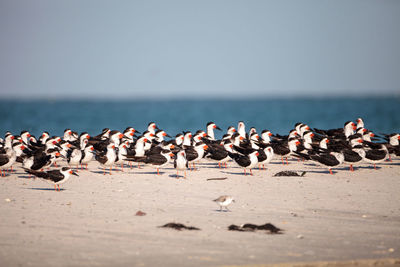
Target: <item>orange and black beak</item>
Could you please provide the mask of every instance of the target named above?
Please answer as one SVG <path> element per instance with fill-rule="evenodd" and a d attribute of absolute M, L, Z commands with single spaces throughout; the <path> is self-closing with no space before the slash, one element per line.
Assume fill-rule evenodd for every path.
<path fill-rule="evenodd" d="M 72 170 L 70 170 L 69 173 L 76 176 L 79 176 L 77 173 Z"/>

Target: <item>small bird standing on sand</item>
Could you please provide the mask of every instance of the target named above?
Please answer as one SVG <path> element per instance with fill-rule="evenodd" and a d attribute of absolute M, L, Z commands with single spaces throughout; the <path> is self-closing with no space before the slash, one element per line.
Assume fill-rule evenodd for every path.
<path fill-rule="evenodd" d="M 217 203 L 220 207 L 220 211 L 222 211 L 222 208 L 225 207 L 226 211 L 230 211 L 227 206 L 231 203 L 236 201 L 234 199 L 232 196 L 224 195 L 223 195 L 214 200 L 213 201 Z"/>

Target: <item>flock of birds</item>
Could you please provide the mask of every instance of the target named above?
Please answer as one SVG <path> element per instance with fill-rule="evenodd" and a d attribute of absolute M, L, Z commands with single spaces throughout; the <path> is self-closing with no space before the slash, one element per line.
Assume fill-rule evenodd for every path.
<path fill-rule="evenodd" d="M 131 166 L 135 163 L 139 167 L 144 164 L 155 166 L 159 175 L 159 169 L 173 162 L 177 179 L 181 171 L 186 179 L 186 169 L 195 169 L 198 162 L 205 159 L 215 162 L 220 168 L 227 167 L 227 162 L 231 160 L 243 168 L 245 176 L 247 169 L 252 176 L 252 169 L 257 167 L 265 169 L 265 165 L 269 163 L 275 157 L 279 157 L 283 164 L 288 164 L 288 156 L 296 157 L 300 160 L 310 160 L 327 167 L 330 173 L 333 174 L 331 168 L 347 163 L 353 172 L 353 165 L 363 161 L 373 164 L 376 170 L 376 164 L 400 155 L 399 133 L 377 135 L 365 128 L 363 120 L 359 117 L 356 123 L 349 121 L 345 123 L 343 128 L 325 130 L 310 128 L 307 124 L 299 123 L 286 135 L 273 134 L 268 130 L 264 130 L 259 134 L 253 126 L 247 133 L 244 122 L 240 121 L 236 130 L 233 126 L 228 127 L 226 134 L 219 140 L 215 139 L 214 130 L 222 130 L 213 122 L 208 122 L 206 131 L 199 130 L 195 133 L 189 132 L 178 133 L 173 139 L 164 131 L 158 128 L 154 122 L 149 123 L 146 131 L 142 133 L 129 126 L 122 132 L 105 128 L 98 136 L 91 136 L 86 132 L 79 134 L 69 129 L 65 129 L 63 137 L 52 136 L 46 131 L 37 139 L 27 131 L 22 131 L 19 136 L 6 132 L 4 139 L 0 138 L 0 175 L 5 176 L 7 171 L 11 171 L 14 165 L 21 164 L 23 169 L 29 174 L 46 180 L 54 184 L 55 189 L 60 190 L 60 185 L 70 178 L 70 175 L 77 175 L 78 169 L 88 168 L 88 163 L 94 160 L 102 165 L 104 174 L 112 172 L 114 165 L 121 166 L 121 172 L 126 165 Z M 69 167 L 60 167 L 60 161 L 65 161 Z M 48 172 L 43 170 L 52 167 Z M 221 204 L 226 201 L 216 201 Z M 229 204 L 233 199 L 228 199 Z"/>

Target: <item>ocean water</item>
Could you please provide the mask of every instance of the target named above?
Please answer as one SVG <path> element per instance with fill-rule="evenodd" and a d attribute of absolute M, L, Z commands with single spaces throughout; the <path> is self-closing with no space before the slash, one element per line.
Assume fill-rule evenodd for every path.
<path fill-rule="evenodd" d="M 224 132 L 216 132 L 216 137 L 221 137 L 228 127 L 232 125 L 236 128 L 238 121 L 245 121 L 247 131 L 251 127 L 255 127 L 260 132 L 264 129 L 270 129 L 273 133 L 286 134 L 298 122 L 306 123 L 312 127 L 324 129 L 343 127 L 343 123 L 350 120 L 354 121 L 359 117 L 363 118 L 367 128 L 377 133 L 387 133 L 400 132 L 400 98 L 388 98 L 348 98 L 292 99 L 206 100 L 159 100 L 155 101 L 145 100 L 136 101 L 128 100 L 124 101 L 98 100 L 94 101 L 82 100 L 31 100 L 0 100 L 0 136 L 3 137 L 6 131 L 10 131 L 14 134 L 19 134 L 23 130 L 27 130 L 36 136 L 47 130 L 52 135 L 62 135 L 65 128 L 69 128 L 80 133 L 85 131 L 92 135 L 97 135 L 104 128 L 108 128 L 123 131 L 126 127 L 131 126 L 142 132 L 146 129 L 149 122 L 154 121 L 158 126 L 172 136 L 183 131 L 195 131 L 199 129 L 205 130 L 207 122 L 214 121 Z"/>

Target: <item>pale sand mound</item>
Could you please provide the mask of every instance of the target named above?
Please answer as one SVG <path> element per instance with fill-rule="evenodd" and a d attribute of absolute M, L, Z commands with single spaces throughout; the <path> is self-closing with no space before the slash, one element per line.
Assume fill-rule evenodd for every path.
<path fill-rule="evenodd" d="M 103 175 L 96 162 L 91 163 L 88 171 L 79 171 L 80 177 L 74 176 L 63 186 L 61 192 L 55 192 L 52 186 L 38 179 L 27 179 L 28 175 L 19 168 L 11 175 L 0 179 L 0 266 L 206 266 L 264 264 L 299 262 L 299 266 L 395 266 L 399 260 L 376 260 L 400 257 L 400 160 L 382 164 L 380 169 L 375 170 L 364 164 L 354 172 L 342 169 L 334 169 L 335 175 L 328 174 L 327 170 L 309 163 L 293 161 L 283 167 L 276 159 L 265 171 L 253 170 L 254 176 L 242 176 L 242 170 L 230 163 L 229 169 L 219 169 L 207 162 L 200 165 L 200 170 L 187 173 L 188 179 L 176 179 L 172 164 L 158 177 L 152 167 L 125 169 L 124 173 L 116 171 L 111 175 Z M 269 222 L 284 230 L 283 234 L 270 235 L 263 232 L 236 232 L 226 230 L 230 224 L 240 225 L 245 223 L 264 224 Z M 219 207 L 212 200 L 222 195 L 232 195 L 236 201 L 229 206 L 230 212 L 219 212 Z M 171 222 L 179 223 L 201 229 L 196 231 L 167 229 L 158 227 Z M 307 171 L 304 177 L 272 177 L 281 170 Z M 342 262 L 357 259 L 372 259 L 372 261 Z M 147 214 L 143 216 L 135 216 L 139 210 Z M 321 263 L 321 261 L 333 261 L 336 263 Z M 206 180 L 227 177 L 223 180 Z"/>

